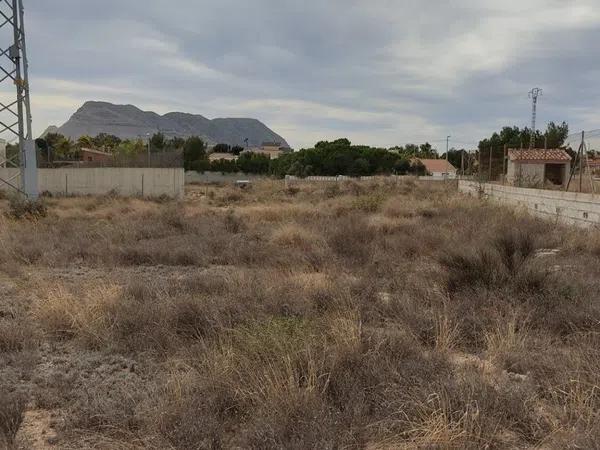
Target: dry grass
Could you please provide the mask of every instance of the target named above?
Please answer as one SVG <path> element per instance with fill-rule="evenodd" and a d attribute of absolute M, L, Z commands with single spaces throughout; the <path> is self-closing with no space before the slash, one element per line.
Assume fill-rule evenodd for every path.
<path fill-rule="evenodd" d="M 285 189 L 280 182 L 257 182 L 248 190 L 214 186 L 180 203 L 111 197 L 47 200 L 48 216 L 34 220 L 0 217 L 0 377 L 0 442 L 10 446 L 26 406 L 53 411 L 61 448 L 154 449 L 224 448 L 289 449 L 322 448 L 596 448 L 600 446 L 600 281 L 598 232 L 564 228 L 460 195 L 445 185 L 427 185 L 412 181 L 395 183 L 382 179 L 367 183 L 301 184 Z"/>
<path fill-rule="evenodd" d="M 3 382 L 0 386 L 0 446 L 3 448 L 11 448 L 15 443 L 15 438 L 23 419 L 23 415 L 26 408 L 26 401 L 25 397 L 22 393 L 11 391 Z"/>

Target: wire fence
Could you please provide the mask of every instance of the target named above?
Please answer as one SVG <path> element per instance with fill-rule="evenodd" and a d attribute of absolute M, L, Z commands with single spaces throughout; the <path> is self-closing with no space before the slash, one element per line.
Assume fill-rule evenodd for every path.
<path fill-rule="evenodd" d="M 50 158 L 40 152 L 38 154 L 38 167 L 43 168 L 62 168 L 66 167 L 75 168 L 106 168 L 119 167 L 123 168 L 127 167 L 134 168 L 181 168 L 184 166 L 183 153 L 181 150 L 158 152 L 142 153 L 134 155 L 130 155 L 114 154 L 82 149 L 77 156 L 70 158 Z"/>

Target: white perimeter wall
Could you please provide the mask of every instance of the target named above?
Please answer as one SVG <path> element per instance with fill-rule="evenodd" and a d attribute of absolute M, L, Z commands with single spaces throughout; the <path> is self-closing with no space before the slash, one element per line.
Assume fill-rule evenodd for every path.
<path fill-rule="evenodd" d="M 523 188 L 490 184 L 481 184 L 471 181 L 459 180 L 459 191 L 468 194 L 477 195 L 481 193 L 485 196 L 509 205 L 524 207 L 533 214 L 545 218 L 559 220 L 568 223 L 586 226 L 600 225 L 600 195 L 536 189 Z"/>
<path fill-rule="evenodd" d="M 63 169 L 39 169 L 39 192 L 47 191 L 56 195 L 101 195 L 113 191 L 125 196 L 134 196 L 157 197 L 163 195 L 176 198 L 182 198 L 184 194 L 184 170 L 180 168 L 67 168 Z M 11 182 L 14 186 L 20 186 L 19 168 L 0 168 L 0 177 L 5 180 L 16 176 Z M 10 190 L 11 188 L 4 183 L 0 182 L 0 190 Z"/>
<path fill-rule="evenodd" d="M 187 171 L 185 174 L 185 184 L 194 183 L 230 183 L 232 184 L 239 180 L 248 180 L 253 181 L 269 178 L 265 175 L 249 174 L 237 173 L 205 172 L 201 173 L 193 171 Z"/>

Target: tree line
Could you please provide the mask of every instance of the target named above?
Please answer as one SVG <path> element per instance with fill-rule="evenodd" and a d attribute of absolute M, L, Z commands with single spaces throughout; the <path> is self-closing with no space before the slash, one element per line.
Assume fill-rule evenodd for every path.
<path fill-rule="evenodd" d="M 515 126 L 511 127 L 507 126 L 502 128 L 499 132 L 494 132 L 490 137 L 480 141 L 478 147 L 479 151 L 489 151 L 490 148 L 500 148 L 505 146 L 509 148 L 529 148 L 532 135 L 531 129 L 527 127 L 521 128 Z M 563 147 L 569 134 L 569 127 L 567 123 L 556 124 L 555 122 L 550 122 L 544 132 L 540 130 L 536 130 L 534 138 L 534 148 L 539 148 L 558 149 Z"/>
<path fill-rule="evenodd" d="M 384 174 L 425 174 L 425 167 L 414 158 L 438 158 L 437 151 L 428 143 L 419 146 L 410 144 L 405 147 L 395 147 L 391 149 L 354 145 L 346 138 L 331 141 L 321 141 L 312 148 L 282 154 L 275 160 L 264 154 L 243 151 L 236 160 L 224 159 L 209 161 L 206 151 L 197 146 L 197 152 L 184 151 L 184 162 L 186 170 L 209 171 L 228 173 L 239 172 L 268 175 L 279 177 L 293 175 L 302 177 L 319 175 L 328 176 L 342 175 L 357 176 L 366 176 Z"/>
<path fill-rule="evenodd" d="M 363 176 L 393 174 L 425 174 L 425 169 L 418 159 L 432 159 L 445 158 L 446 154 L 441 154 L 429 143 L 381 148 L 362 145 L 353 145 L 347 138 L 318 142 L 314 147 L 282 154 L 275 160 L 266 155 L 245 151 L 243 147 L 221 143 L 212 148 L 212 152 L 237 155 L 237 160 L 223 159 L 210 161 L 207 144 L 199 136 L 193 136 L 186 139 L 178 137 L 168 138 L 160 132 L 150 136 L 149 147 L 151 152 L 181 151 L 185 170 L 210 171 L 227 173 L 240 172 L 282 177 L 286 175 L 293 175 L 302 177 L 315 175 L 332 176 L 338 175 Z M 43 138 L 35 140 L 43 159 L 62 160 L 76 160 L 82 148 L 100 149 L 120 157 L 134 156 L 148 152 L 148 141 L 143 139 L 122 139 L 110 134 L 102 133 L 94 137 L 84 135 L 75 141 L 57 133 L 49 133 Z M 511 148 L 528 147 L 531 132 L 528 128 L 510 127 L 506 126 L 479 142 L 478 150 L 470 153 L 463 149 L 450 149 L 447 160 L 458 169 L 467 157 L 476 157 L 477 153 L 505 146 Z M 536 131 L 535 142 L 537 147 L 562 148 L 568 136 L 569 126 L 564 122 L 558 125 L 551 121 L 544 132 Z M 19 153 L 16 145 L 10 145 L 7 152 L 9 156 Z"/>
<path fill-rule="evenodd" d="M 148 148 L 148 141 L 140 137 L 136 139 L 122 139 L 114 135 L 105 133 L 101 133 L 94 137 L 85 135 L 75 140 L 69 138 L 59 133 L 48 133 L 47 135 L 36 140 L 36 145 L 40 152 L 43 159 L 47 161 L 62 160 L 78 160 L 81 149 L 86 148 L 100 150 L 110 153 L 118 157 L 132 157 L 147 152 L 149 147 L 151 152 L 160 152 L 180 150 L 184 145 L 186 140 L 179 137 L 175 137 L 168 139 L 161 133 L 156 133 L 150 137 L 150 144 Z"/>

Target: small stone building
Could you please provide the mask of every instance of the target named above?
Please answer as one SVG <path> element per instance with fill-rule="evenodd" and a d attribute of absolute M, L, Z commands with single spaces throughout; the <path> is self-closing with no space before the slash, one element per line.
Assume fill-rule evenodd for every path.
<path fill-rule="evenodd" d="M 566 185 L 568 181 L 571 168 L 571 157 L 565 150 L 559 149 L 509 149 L 508 154 L 507 181 L 512 184 L 524 186 L 542 186 L 548 182 L 557 185 Z"/>

